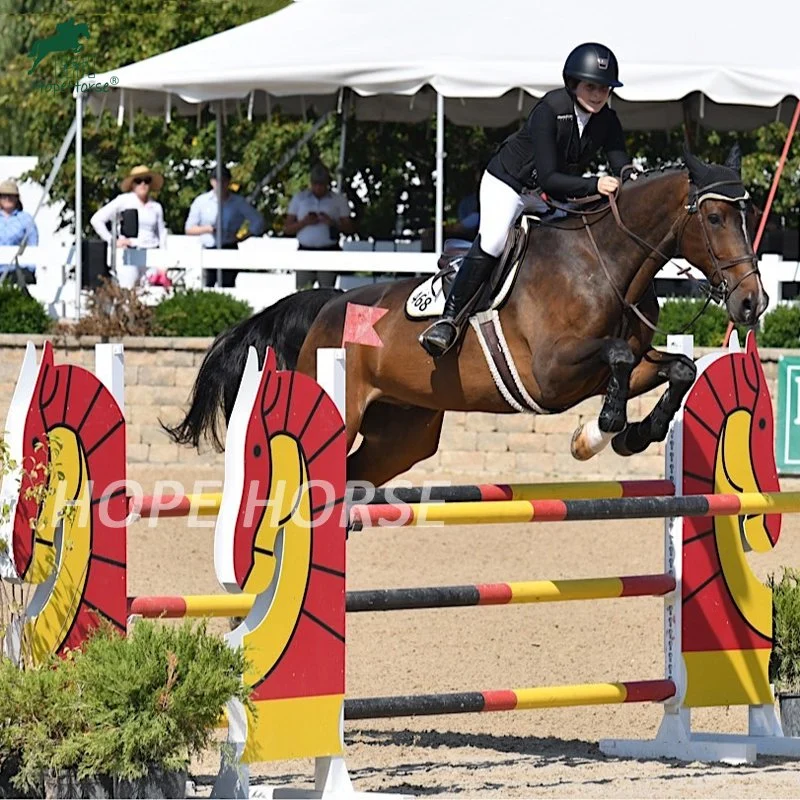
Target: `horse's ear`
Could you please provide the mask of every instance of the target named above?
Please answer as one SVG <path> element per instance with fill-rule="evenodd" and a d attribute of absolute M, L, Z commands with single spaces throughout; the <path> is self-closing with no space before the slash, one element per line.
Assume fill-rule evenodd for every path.
<path fill-rule="evenodd" d="M 732 147 L 726 159 L 724 166 L 734 170 L 737 174 L 741 176 L 741 163 L 742 155 L 740 146 L 737 141 Z"/>
<path fill-rule="evenodd" d="M 684 143 L 683 152 L 683 158 L 689 170 L 691 178 L 696 182 L 702 182 L 702 179 L 708 171 L 708 166 L 701 160 L 692 154 L 688 148 Z"/>

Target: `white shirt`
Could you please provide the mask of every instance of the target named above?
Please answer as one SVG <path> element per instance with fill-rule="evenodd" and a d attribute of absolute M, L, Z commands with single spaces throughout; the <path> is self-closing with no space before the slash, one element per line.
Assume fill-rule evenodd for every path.
<path fill-rule="evenodd" d="M 579 133 L 579 137 L 582 137 L 583 132 L 591 117 L 592 113 L 584 109 L 576 102 L 574 106 L 577 124 Z"/>
<path fill-rule="evenodd" d="M 323 213 L 327 215 L 336 223 L 342 218 L 350 218 L 350 209 L 347 199 L 341 194 L 330 191 L 321 198 L 316 197 L 310 189 L 305 189 L 294 196 L 290 202 L 287 213 L 301 220 L 310 212 Z M 298 243 L 304 247 L 315 248 L 329 247 L 338 243 L 338 238 L 331 238 L 329 224 L 323 222 L 306 226 L 297 232 L 296 236 Z"/>
<path fill-rule="evenodd" d="M 164 221 L 163 209 L 160 203 L 151 199 L 143 204 L 135 193 L 131 191 L 120 195 L 99 209 L 91 218 L 90 223 L 100 238 L 110 244 L 112 237 L 108 225 L 113 219 L 115 213 L 130 209 L 136 209 L 138 213 L 138 236 L 130 240 L 133 246 L 146 249 L 164 247 L 166 243 L 166 229 Z"/>

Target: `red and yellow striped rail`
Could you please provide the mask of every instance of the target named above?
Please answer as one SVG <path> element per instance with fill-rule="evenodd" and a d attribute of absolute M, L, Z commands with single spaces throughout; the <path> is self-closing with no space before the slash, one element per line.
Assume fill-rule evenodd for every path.
<path fill-rule="evenodd" d="M 662 496 L 674 495 L 674 486 L 671 481 L 658 479 L 644 479 L 625 481 L 565 482 L 515 484 L 486 484 L 420 487 L 389 487 L 376 489 L 371 493 L 358 486 L 353 489 L 354 502 L 371 505 L 419 503 L 424 502 L 450 503 L 461 502 L 492 502 L 557 498 L 564 499 L 587 499 Z M 157 517 L 217 516 L 221 501 L 222 493 L 199 493 L 195 494 L 129 497 L 129 512 L 144 518 Z"/>
<path fill-rule="evenodd" d="M 516 582 L 434 587 L 422 587 L 350 591 L 346 597 L 347 612 L 363 612 L 534 603 L 665 595 L 675 589 L 675 577 L 665 574 L 564 580 Z M 149 618 L 167 618 L 247 616 L 256 597 L 251 594 L 232 595 L 150 596 L 129 598 L 128 614 Z"/>
<path fill-rule="evenodd" d="M 193 494 L 137 497 L 133 496 L 128 497 L 129 513 L 145 518 L 154 517 L 160 518 L 196 516 L 216 516 L 219 511 L 222 495 L 221 493 L 199 493 Z"/>
<path fill-rule="evenodd" d="M 354 720 L 410 716 L 526 710 L 574 706 L 603 705 L 642 702 L 664 702 L 676 694 L 675 684 L 670 679 L 613 683 L 584 684 L 505 690 L 350 699 L 345 701 L 344 715 L 346 720 Z"/>
<path fill-rule="evenodd" d="M 397 505 L 357 505 L 350 508 L 350 522 L 355 527 L 456 525 L 461 524 L 489 524 L 537 522 L 612 520 L 658 518 L 677 516 L 737 516 L 795 512 L 800 511 L 800 492 L 776 492 L 771 493 L 714 494 L 671 497 L 638 497 L 599 499 L 553 500 L 523 500 L 494 502 L 436 503 Z"/>

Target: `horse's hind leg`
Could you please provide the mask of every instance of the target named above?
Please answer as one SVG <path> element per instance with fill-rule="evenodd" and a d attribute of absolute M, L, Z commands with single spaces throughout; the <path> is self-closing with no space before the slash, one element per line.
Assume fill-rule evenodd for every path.
<path fill-rule="evenodd" d="M 684 398 L 690 389 L 696 377 L 696 366 L 690 358 L 684 355 L 666 353 L 652 349 L 644 357 L 631 376 L 631 396 L 642 394 L 668 380 L 668 387 L 651 412 L 641 421 L 629 425 L 625 430 L 614 437 L 612 443 L 613 450 L 620 455 L 627 456 L 642 452 L 653 442 L 662 441 L 666 438 L 670 423 L 679 409 Z"/>
<path fill-rule="evenodd" d="M 443 411 L 412 407 L 402 407 L 375 401 L 365 412 L 360 430 L 364 438 L 357 450 L 347 459 L 347 481 L 365 482 L 377 487 L 409 469 L 415 464 L 435 454 L 437 450 L 444 416 Z"/>

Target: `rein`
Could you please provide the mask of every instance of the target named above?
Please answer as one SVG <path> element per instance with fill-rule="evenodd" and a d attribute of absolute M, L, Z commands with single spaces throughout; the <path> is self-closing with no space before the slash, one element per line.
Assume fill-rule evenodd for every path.
<path fill-rule="evenodd" d="M 670 334 L 649 321 L 636 305 L 626 299 L 613 279 L 592 232 L 589 217 L 611 212 L 619 229 L 653 255 L 657 255 L 667 263 L 674 263 L 679 274 L 685 276 L 700 288 L 706 299 L 702 307 L 681 332 L 689 330 L 706 310 L 711 301 L 726 302 L 745 279 L 754 274 L 759 275 L 758 260 L 755 253 L 723 261 L 715 254 L 703 216 L 698 217 L 707 251 L 713 265 L 712 278 L 719 279 L 716 285 L 699 281 L 690 274 L 690 268 L 677 265 L 672 257 L 667 256 L 633 231 L 622 220 L 617 201 L 618 191 L 608 196 L 607 204 L 597 209 L 581 209 L 574 206 L 590 205 L 605 199 L 603 195 L 597 194 L 574 201 L 569 205 L 559 203 L 548 198 L 544 201 L 550 206 L 571 216 L 580 217 L 595 254 L 608 281 L 624 309 L 632 312 L 645 326 L 658 333 Z M 744 198 L 733 198 L 713 192 L 718 187 L 741 184 L 737 181 L 716 181 L 704 187 L 701 192 L 690 182 L 688 203 L 677 234 L 677 248 L 679 252 L 684 231 L 691 217 L 698 212 L 702 202 L 708 199 L 716 199 L 728 202 L 738 202 L 744 215 Z M 750 261 L 754 267 L 740 277 L 731 288 L 724 273 L 735 266 Z M 620 182 L 624 181 L 627 172 L 635 172 L 634 166 L 627 166 L 621 171 Z"/>

